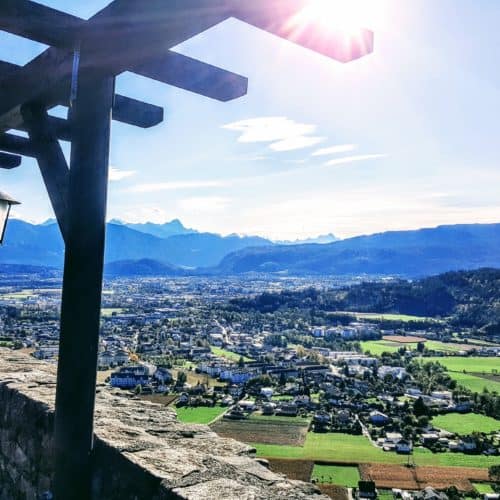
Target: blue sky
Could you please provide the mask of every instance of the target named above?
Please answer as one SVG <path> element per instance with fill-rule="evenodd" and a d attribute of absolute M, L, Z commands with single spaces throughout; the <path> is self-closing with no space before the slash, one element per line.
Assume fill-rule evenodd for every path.
<path fill-rule="evenodd" d="M 118 92 L 166 107 L 166 121 L 154 129 L 144 130 L 113 122 L 110 162 L 111 176 L 107 216 L 126 220 L 163 222 L 178 217 L 188 226 L 213 232 L 258 234 L 277 239 L 295 239 L 331 232 L 343 237 L 394 229 L 406 229 L 444 224 L 500 221 L 500 66 L 497 61 L 500 50 L 500 2 L 493 0 L 371 0 L 358 19 L 375 32 L 375 53 L 346 65 L 335 62 L 232 19 L 189 41 L 175 50 L 249 77 L 249 95 L 229 103 L 220 103 L 130 74 L 121 75 L 117 82 Z M 17 171 L 1 171 L 0 187 L 23 202 L 14 215 L 38 222 L 53 216 L 35 161 L 26 159 Z M 0 59 L 24 64 L 44 47 L 3 33 L 0 37 Z M 67 1 L 43 0 L 46 4 L 87 18 L 107 4 L 106 0 Z"/>

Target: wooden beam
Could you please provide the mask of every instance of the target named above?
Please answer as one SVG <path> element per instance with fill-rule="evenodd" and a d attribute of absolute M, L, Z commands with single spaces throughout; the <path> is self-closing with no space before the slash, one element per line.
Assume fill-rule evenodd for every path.
<path fill-rule="evenodd" d="M 159 0 L 116 0 L 88 21 L 82 33 L 82 50 L 89 56 L 80 62 L 80 72 L 89 76 L 99 77 L 119 74 L 144 62 L 145 56 L 150 60 L 165 55 L 169 49 L 228 18 L 227 0 L 185 0 L 178 2 Z M 68 93 L 73 64 L 73 54 L 68 50 L 51 47 L 16 72 L 1 80 L 0 105 L 1 126 L 11 123 L 19 105 L 28 102 L 40 101 L 49 109 L 61 97 L 56 94 L 64 88 Z M 0 1 L 0 19 L 2 16 L 2 5 Z"/>
<path fill-rule="evenodd" d="M 58 140 L 58 135 L 51 125 L 52 121 L 43 107 L 36 104 L 22 106 L 21 112 L 33 148 L 36 153 L 36 158 L 62 235 L 64 240 L 67 241 L 67 219 L 68 205 L 69 171 L 64 155 Z"/>
<path fill-rule="evenodd" d="M 68 209 L 68 229 L 65 254 L 56 396 L 55 423 L 55 467 L 54 490 L 56 500 L 87 500 L 91 498 L 90 485 L 93 441 L 93 424 L 103 270 L 111 113 L 114 83 L 112 77 L 79 82 L 79 93 L 73 108 L 71 119 L 74 126 L 69 186 Z"/>
<path fill-rule="evenodd" d="M 81 20 L 74 16 L 34 2 L 29 0 L 2 0 L 1 4 L 0 29 L 22 37 L 31 39 L 50 46 L 67 47 L 72 47 L 81 27 Z"/>
<path fill-rule="evenodd" d="M 117 94 L 115 98 L 112 115 L 113 120 L 144 128 L 150 128 L 162 122 L 164 118 L 164 111 L 162 107 L 147 103 L 121 95 Z M 0 61 L 0 80 L 10 75 L 15 74 L 16 70 L 22 69 L 22 67 L 5 61 Z M 60 105 L 67 106 L 69 99 L 68 85 L 66 85 L 59 93 L 55 92 L 52 106 Z M 66 140 L 70 140 L 69 127 L 65 126 L 61 122 L 57 123 L 53 121 L 51 126 L 60 132 L 59 138 Z M 16 128 L 20 130 L 24 130 L 20 117 L 16 112 L 16 116 L 11 116 L 11 125 L 3 128 Z"/>
<path fill-rule="evenodd" d="M 142 62 L 128 69 L 133 72 L 198 94 L 225 102 L 245 95 L 248 87 L 248 80 L 244 77 L 174 52 L 169 52 L 163 57 L 147 63 Z M 75 45 L 75 41 L 84 36 L 83 32 L 86 26 L 86 21 L 77 17 L 34 3 L 29 0 L 9 0 L 1 8 L 0 28 L 38 41 L 61 48 L 71 48 Z"/>
<path fill-rule="evenodd" d="M 23 137 L 8 133 L 0 134 L 0 151 L 4 151 L 10 153 L 19 155 L 24 156 L 36 158 L 36 151 L 33 147 L 30 140 L 24 137 Z"/>
<path fill-rule="evenodd" d="M 3 169 L 11 169 L 16 168 L 20 165 L 22 161 L 22 157 L 18 155 L 14 155 L 0 152 L 0 168 Z"/>
<path fill-rule="evenodd" d="M 165 56 L 133 67 L 133 72 L 140 75 L 207 97 L 226 102 L 240 97 L 247 94 L 248 88 L 248 78 L 236 74 L 169 50 Z"/>

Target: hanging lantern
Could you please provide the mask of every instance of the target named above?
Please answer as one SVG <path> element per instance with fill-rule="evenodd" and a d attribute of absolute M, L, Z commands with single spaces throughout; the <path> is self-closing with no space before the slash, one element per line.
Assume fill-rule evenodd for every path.
<path fill-rule="evenodd" d="M 8 219 L 10 212 L 11 206 L 20 204 L 20 203 L 4 192 L 0 191 L 0 235 L 1 233 L 0 240 L 0 244 L 3 244 L 3 241 Z"/>

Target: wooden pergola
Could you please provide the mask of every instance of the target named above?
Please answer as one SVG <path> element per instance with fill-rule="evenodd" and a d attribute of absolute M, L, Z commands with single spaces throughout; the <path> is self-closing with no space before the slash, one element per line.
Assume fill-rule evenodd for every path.
<path fill-rule="evenodd" d="M 90 497 L 95 392 L 102 282 L 111 119 L 143 128 L 155 126 L 163 120 L 163 108 L 114 93 L 115 76 L 127 71 L 224 102 L 246 95 L 247 78 L 171 51 L 173 47 L 229 18 L 233 17 L 342 62 L 347 62 L 372 52 L 374 35 L 366 29 L 353 38 L 340 33 L 320 31 L 311 25 L 299 26 L 292 20 L 311 0 L 115 0 L 87 21 L 27 0 L 1 0 L 0 5 L 0 29 L 48 45 L 48 49 L 22 67 L 0 60 L 0 168 L 12 169 L 20 165 L 23 155 L 37 160 L 65 245 L 65 257 L 61 311 L 55 423 L 55 469 L 54 491 L 56 500 L 85 499 Z M 49 110 L 58 105 L 68 106 L 68 119 L 50 116 Z M 69 169 L 60 145 L 61 140 L 71 142 L 71 156 Z M 28 132 L 28 138 L 8 132 L 12 129 Z"/>

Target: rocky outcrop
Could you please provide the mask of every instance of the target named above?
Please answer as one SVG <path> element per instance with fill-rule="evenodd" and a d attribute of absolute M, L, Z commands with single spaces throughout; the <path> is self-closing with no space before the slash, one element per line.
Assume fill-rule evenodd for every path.
<path fill-rule="evenodd" d="M 154 499 L 291 499 L 322 498 L 314 485 L 290 480 L 267 469 L 251 456 L 251 447 L 231 439 L 219 437 L 206 426 L 182 424 L 178 422 L 174 411 L 162 405 L 128 397 L 105 386 L 97 386 L 95 432 L 96 436 L 93 483 L 93 498 L 101 500 Z M 0 349 L 0 500 L 35 499 L 46 491 L 50 491 L 53 473 L 52 440 L 55 388 L 55 367 L 15 351 Z"/>

